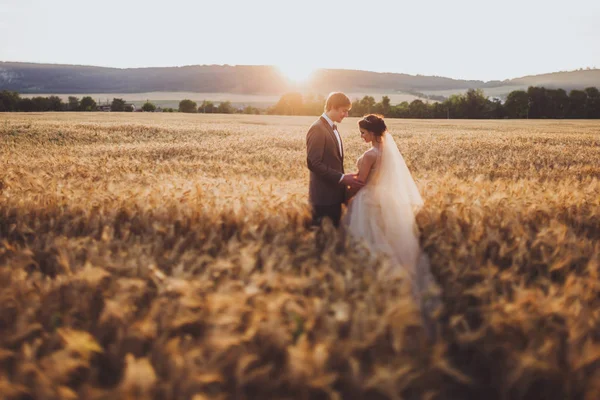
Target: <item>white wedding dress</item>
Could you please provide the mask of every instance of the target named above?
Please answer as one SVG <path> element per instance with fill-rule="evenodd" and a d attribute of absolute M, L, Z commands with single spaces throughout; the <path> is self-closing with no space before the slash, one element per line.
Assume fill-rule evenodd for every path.
<path fill-rule="evenodd" d="M 377 160 L 370 171 L 364 187 L 351 199 L 344 221 L 347 230 L 352 238 L 365 244 L 373 254 L 384 254 L 389 258 L 393 267 L 393 272 L 409 278 L 413 295 L 420 306 L 430 309 L 432 296 L 437 296 L 437 286 L 430 272 L 428 256 L 420 250 L 418 227 L 414 216 L 423 205 L 422 197 L 391 134 L 385 133 L 381 149 L 373 148 L 369 150 L 377 153 Z M 357 165 L 360 169 L 364 154 L 358 160 Z"/>

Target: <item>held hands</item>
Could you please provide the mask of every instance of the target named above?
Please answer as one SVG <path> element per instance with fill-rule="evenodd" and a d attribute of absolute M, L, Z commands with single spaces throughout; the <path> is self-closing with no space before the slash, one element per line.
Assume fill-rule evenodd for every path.
<path fill-rule="evenodd" d="M 364 182 L 358 179 L 358 175 L 352 174 L 344 174 L 340 183 L 344 185 L 349 189 L 358 189 L 362 188 L 365 184 Z"/>

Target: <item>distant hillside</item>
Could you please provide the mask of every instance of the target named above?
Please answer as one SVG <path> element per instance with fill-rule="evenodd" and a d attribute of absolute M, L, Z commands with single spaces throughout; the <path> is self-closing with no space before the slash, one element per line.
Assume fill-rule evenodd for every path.
<path fill-rule="evenodd" d="M 225 92 L 251 94 L 267 94 L 279 92 L 286 86 L 285 80 L 274 67 L 260 66 L 192 66 L 179 67 L 123 69 L 83 66 L 0 62 L 0 88 L 26 93 L 100 93 L 117 92 L 132 93 L 158 91 Z"/>
<path fill-rule="evenodd" d="M 592 86 L 600 87 L 600 69 L 591 69 L 589 70 L 581 70 L 565 72 L 559 72 L 528 76 L 500 82 L 492 82 L 488 83 L 488 87 L 504 86 L 506 85 L 527 87 L 530 86 L 543 86 L 548 88 L 581 89 Z"/>
<path fill-rule="evenodd" d="M 481 81 L 469 81 L 433 76 L 410 75 L 399 73 L 379 73 L 366 71 L 348 70 L 317 70 L 310 81 L 306 85 L 309 90 L 328 92 L 332 90 L 355 91 L 373 91 L 377 92 L 386 91 L 397 91 L 401 92 L 416 91 L 439 90 L 447 90 L 467 88 L 477 88 L 485 84 Z"/>
<path fill-rule="evenodd" d="M 470 88 L 481 88 L 492 95 L 502 97 L 515 88 L 525 88 L 532 85 L 569 89 L 593 86 L 600 87 L 600 69 L 553 73 L 519 78 L 510 80 L 485 82 L 481 81 L 461 80 L 441 77 L 348 70 L 316 70 L 309 82 L 297 87 L 285 78 L 276 67 L 268 66 L 235 66 L 205 65 L 177 67 L 120 69 L 88 66 L 62 65 L 7 62 L 0 62 L 0 88 L 25 93 L 71 93 L 75 94 L 102 93 L 183 92 L 248 94 L 257 95 L 278 95 L 293 90 L 325 94 L 333 90 L 367 93 L 418 93 L 446 95 L 463 92 Z"/>

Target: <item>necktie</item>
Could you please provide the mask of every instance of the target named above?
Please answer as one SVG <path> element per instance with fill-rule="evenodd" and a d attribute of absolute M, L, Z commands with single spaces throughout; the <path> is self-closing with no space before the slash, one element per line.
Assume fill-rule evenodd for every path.
<path fill-rule="evenodd" d="M 332 126 L 334 131 L 338 130 L 337 129 L 337 126 L 334 122 L 333 126 Z"/>

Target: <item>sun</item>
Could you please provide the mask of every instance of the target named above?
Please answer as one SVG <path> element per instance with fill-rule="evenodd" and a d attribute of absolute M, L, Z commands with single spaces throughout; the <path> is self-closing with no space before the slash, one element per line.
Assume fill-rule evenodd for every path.
<path fill-rule="evenodd" d="M 284 76 L 290 80 L 296 83 L 300 83 L 305 82 L 310 78 L 315 69 L 314 67 L 308 65 L 298 64 L 281 64 L 277 66 L 277 67 Z"/>

